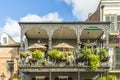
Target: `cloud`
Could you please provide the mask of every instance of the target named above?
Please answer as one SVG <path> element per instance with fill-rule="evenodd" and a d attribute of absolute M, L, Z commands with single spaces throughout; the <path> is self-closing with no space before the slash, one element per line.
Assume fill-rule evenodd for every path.
<path fill-rule="evenodd" d="M 6 20 L 6 22 L 3 28 L 0 28 L 0 32 L 4 32 L 8 33 L 11 37 L 13 37 L 14 40 L 18 42 L 19 40 L 20 42 L 20 28 L 17 21 L 13 19 L 9 18 Z"/>
<path fill-rule="evenodd" d="M 46 15 L 42 16 L 39 16 L 35 14 L 29 14 L 26 16 L 22 18 L 20 18 L 20 21 L 28 22 L 32 22 L 37 21 L 37 22 L 42 21 L 40 22 L 53 21 L 63 21 L 62 17 L 61 19 L 58 13 L 56 12 L 52 13 L 50 13 Z"/>
<path fill-rule="evenodd" d="M 5 25 L 1 28 L 0 29 L 1 34 L 3 32 L 4 32 L 8 33 L 16 42 L 20 42 L 20 27 L 17 20 L 11 19 L 13 18 L 8 18 L 6 21 Z M 32 22 L 36 21 L 40 22 L 47 21 L 63 21 L 62 17 L 61 19 L 58 13 L 56 12 L 52 12 L 54 13 L 48 13 L 48 14 L 43 16 L 39 16 L 35 14 L 29 14 L 21 18 L 20 17 L 20 21 Z"/>
<path fill-rule="evenodd" d="M 93 1 L 89 0 L 64 0 L 65 2 L 66 3 L 71 6 L 72 6 L 72 12 L 75 17 L 79 20 L 83 20 L 87 19 L 89 13 L 94 13 L 98 5 L 100 0 L 91 0 Z"/>

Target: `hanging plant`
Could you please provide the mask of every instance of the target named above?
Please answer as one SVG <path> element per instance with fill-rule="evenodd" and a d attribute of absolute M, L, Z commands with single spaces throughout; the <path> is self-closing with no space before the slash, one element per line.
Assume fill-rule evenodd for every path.
<path fill-rule="evenodd" d="M 90 69 L 92 70 L 96 70 L 98 68 L 100 61 L 100 59 L 98 55 L 91 54 L 89 57 L 89 61 Z"/>
<path fill-rule="evenodd" d="M 105 62 L 109 60 L 110 58 L 110 57 L 107 53 L 107 52 L 103 47 L 101 50 L 100 48 L 100 53 L 99 54 L 101 62 Z"/>
<path fill-rule="evenodd" d="M 88 61 L 89 57 L 89 55 L 93 54 L 92 53 L 91 49 L 89 49 L 86 45 L 83 49 L 82 53 L 79 55 L 79 59 L 77 59 L 81 62 L 86 61 Z"/>
<path fill-rule="evenodd" d="M 117 80 L 116 76 L 114 75 L 109 75 L 107 76 L 103 76 L 98 78 L 98 80 Z"/>

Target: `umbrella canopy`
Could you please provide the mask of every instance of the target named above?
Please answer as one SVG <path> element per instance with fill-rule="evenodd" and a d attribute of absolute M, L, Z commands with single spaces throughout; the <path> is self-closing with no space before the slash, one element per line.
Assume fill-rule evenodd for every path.
<path fill-rule="evenodd" d="M 60 44 L 59 44 L 53 47 L 55 49 L 64 50 L 62 51 L 66 50 L 70 50 L 75 48 L 74 47 L 66 43 L 62 43 Z"/>
<path fill-rule="evenodd" d="M 45 51 L 46 49 L 46 47 L 40 44 L 36 43 L 32 45 L 27 48 L 27 49 L 31 51 L 38 50 Z"/>

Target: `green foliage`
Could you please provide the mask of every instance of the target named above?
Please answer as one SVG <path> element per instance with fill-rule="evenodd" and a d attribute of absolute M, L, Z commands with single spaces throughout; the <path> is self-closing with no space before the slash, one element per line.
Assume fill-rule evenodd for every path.
<path fill-rule="evenodd" d="M 107 53 L 107 52 L 103 47 L 101 50 L 100 48 L 100 52 L 99 55 L 102 63 L 103 62 L 108 61 L 110 57 Z"/>
<path fill-rule="evenodd" d="M 29 56 L 29 53 L 23 52 L 21 52 L 20 55 L 21 57 L 25 58 Z"/>
<path fill-rule="evenodd" d="M 56 59 L 61 59 L 62 54 L 58 53 L 57 55 L 56 53 Z"/>
<path fill-rule="evenodd" d="M 100 50 L 100 54 L 98 55 L 103 56 L 105 57 L 108 56 L 107 51 L 103 48 L 101 49 Z"/>
<path fill-rule="evenodd" d="M 100 59 L 98 55 L 91 54 L 89 57 L 90 69 L 92 70 L 96 70 L 98 68 L 100 61 Z"/>
<path fill-rule="evenodd" d="M 83 54 L 88 55 L 92 54 L 91 48 L 90 50 L 86 45 L 83 49 Z"/>
<path fill-rule="evenodd" d="M 104 75 L 103 77 L 99 77 L 98 80 L 106 80 L 106 77 Z"/>
<path fill-rule="evenodd" d="M 58 50 L 55 49 L 49 52 L 48 53 L 49 56 L 54 59 L 60 59 L 62 55 L 60 53 Z"/>
<path fill-rule="evenodd" d="M 82 53 L 79 55 L 79 58 L 88 58 L 90 54 L 92 54 L 91 48 L 90 50 L 86 45 L 83 49 Z"/>
<path fill-rule="evenodd" d="M 114 75 L 109 75 L 107 76 L 103 76 L 98 78 L 98 80 L 117 80 L 116 76 Z"/>
<path fill-rule="evenodd" d="M 91 49 L 85 46 L 83 49 L 82 53 L 79 55 L 79 59 L 82 61 L 86 61 L 87 60 L 91 70 L 96 70 L 98 68 L 100 61 L 100 57 L 96 54 L 97 50 L 95 49 Z"/>
<path fill-rule="evenodd" d="M 107 78 L 107 80 L 117 80 L 115 75 L 109 75 Z"/>
<path fill-rule="evenodd" d="M 12 80 L 22 80 L 19 78 L 12 78 Z"/>
<path fill-rule="evenodd" d="M 61 60 L 66 60 L 66 54 L 64 53 L 62 54 L 61 55 Z"/>
<path fill-rule="evenodd" d="M 35 58 L 40 59 L 44 57 L 42 56 L 44 56 L 42 51 L 38 50 L 35 50 L 32 54 L 33 58 Z"/>

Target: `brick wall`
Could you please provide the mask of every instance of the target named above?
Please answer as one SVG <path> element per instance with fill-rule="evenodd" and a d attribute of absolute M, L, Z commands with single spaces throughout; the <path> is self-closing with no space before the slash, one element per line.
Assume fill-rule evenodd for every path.
<path fill-rule="evenodd" d="M 5 76 L 5 80 L 9 80 L 10 76 L 11 73 L 8 71 L 7 66 L 8 66 L 7 61 L 13 60 L 14 62 L 14 68 L 13 77 L 17 72 L 18 71 L 17 64 L 16 56 L 18 53 L 18 48 L 16 47 L 4 47 L 0 48 L 0 76 L 3 72 L 4 73 L 6 77 Z"/>

